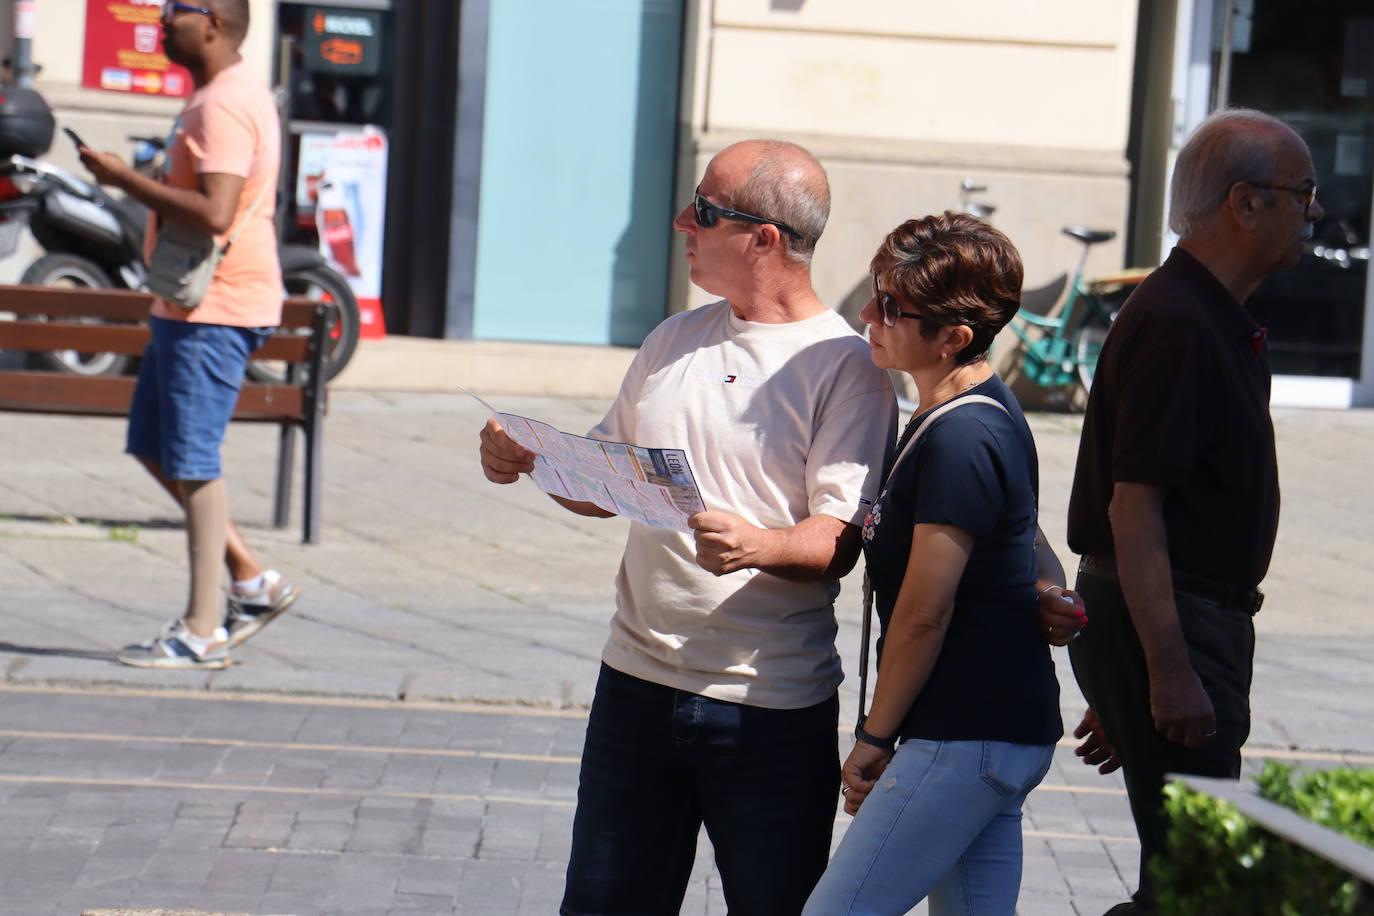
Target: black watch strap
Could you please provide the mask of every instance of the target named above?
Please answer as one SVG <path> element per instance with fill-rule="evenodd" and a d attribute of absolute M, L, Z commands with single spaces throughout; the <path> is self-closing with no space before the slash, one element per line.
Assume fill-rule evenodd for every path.
<path fill-rule="evenodd" d="M 864 730 L 862 722 L 855 726 L 854 735 L 856 741 L 873 746 L 891 753 L 895 751 L 897 736 L 882 738 L 875 736 Z"/>

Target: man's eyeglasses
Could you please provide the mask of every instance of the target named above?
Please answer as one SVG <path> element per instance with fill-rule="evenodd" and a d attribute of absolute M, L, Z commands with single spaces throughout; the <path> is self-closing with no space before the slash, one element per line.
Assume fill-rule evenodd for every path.
<path fill-rule="evenodd" d="M 940 323 L 928 316 L 913 312 L 902 311 L 899 303 L 892 297 L 881 290 L 876 273 L 872 274 L 873 296 L 882 317 L 883 323 L 886 327 L 894 327 L 899 318 L 908 318 L 932 324 L 938 326 Z"/>
<path fill-rule="evenodd" d="M 1318 187 L 1315 182 L 1305 182 L 1301 185 L 1296 187 L 1265 184 L 1254 182 L 1243 182 L 1253 187 L 1275 191 L 1282 191 L 1297 194 L 1304 202 L 1304 215 L 1307 215 L 1316 199 Z"/>
<path fill-rule="evenodd" d="M 776 220 L 745 213 L 716 205 L 702 196 L 698 187 L 694 193 L 694 211 L 696 224 L 704 229 L 714 227 L 720 219 L 724 219 L 762 225 L 772 225 L 796 239 L 802 239 L 801 234 L 783 222 Z"/>
<path fill-rule="evenodd" d="M 184 3 L 179 0 L 165 0 L 162 10 L 162 20 L 167 21 L 175 14 L 184 12 L 197 13 L 212 17 L 216 15 L 211 8 Z"/>

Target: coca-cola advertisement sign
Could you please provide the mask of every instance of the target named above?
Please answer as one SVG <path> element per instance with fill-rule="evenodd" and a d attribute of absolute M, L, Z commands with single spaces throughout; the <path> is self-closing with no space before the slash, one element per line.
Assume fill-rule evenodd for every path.
<path fill-rule="evenodd" d="M 191 79 L 186 70 L 171 63 L 161 49 L 161 28 L 162 0 L 87 0 L 82 82 L 84 87 L 118 92 L 177 97 L 189 96 L 193 88 Z"/>
<path fill-rule="evenodd" d="M 322 253 L 332 267 L 346 277 L 360 305 L 362 337 L 380 337 L 383 331 L 380 305 L 388 155 L 387 136 L 371 127 L 361 131 L 345 131 L 333 134 L 308 133 L 301 136 L 296 187 L 297 212 L 302 216 L 312 214 Z"/>

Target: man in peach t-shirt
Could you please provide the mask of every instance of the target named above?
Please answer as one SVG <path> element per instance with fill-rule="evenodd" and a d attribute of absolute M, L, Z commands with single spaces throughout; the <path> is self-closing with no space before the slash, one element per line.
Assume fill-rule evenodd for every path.
<path fill-rule="evenodd" d="M 280 123 L 270 91 L 243 62 L 239 51 L 249 25 L 248 0 L 166 0 L 163 10 L 163 47 L 171 60 L 188 68 L 196 88 L 178 120 L 161 181 L 136 174 L 118 155 L 81 149 L 82 160 L 99 182 L 120 188 L 152 209 L 147 254 L 152 254 L 158 227 L 169 221 L 214 237 L 221 247 L 232 240 L 200 305 L 189 311 L 159 299 L 151 310 L 151 341 L 144 355 L 130 415 L 127 446 L 185 509 L 191 562 L 188 610 L 150 643 L 125 647 L 118 658 L 129 665 L 162 668 L 223 668 L 229 664 L 228 652 L 292 604 L 298 592 L 275 571 L 262 569 L 229 519 L 227 493 L 221 474 L 220 447 L 240 391 L 247 360 L 280 321 L 283 294 L 273 215 L 280 156 Z M 220 561 L 227 562 L 232 578 L 227 619 L 220 609 Z"/>

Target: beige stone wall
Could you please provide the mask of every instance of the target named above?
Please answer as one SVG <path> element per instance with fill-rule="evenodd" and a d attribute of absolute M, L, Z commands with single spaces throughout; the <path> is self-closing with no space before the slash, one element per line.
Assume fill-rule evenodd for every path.
<path fill-rule="evenodd" d="M 1075 264 L 1082 247 L 1059 232 L 1067 224 L 1116 230 L 1118 239 L 1093 248 L 1088 271 L 1105 272 L 1122 267 L 1130 177 L 1125 155 L 1131 100 L 1137 0 L 1060 0 L 1048 4 L 1021 0 L 862 0 L 690 0 L 684 70 L 678 200 L 684 206 L 711 156 L 730 142 L 752 136 L 773 136 L 798 141 L 818 154 L 831 176 L 832 218 L 813 262 L 816 287 L 835 306 L 863 293 L 868 261 L 885 232 L 906 218 L 958 207 L 960 181 L 969 177 L 991 189 L 978 198 L 997 205 L 992 221 L 1015 241 L 1025 260 L 1027 290 L 1050 286 Z M 670 309 L 693 307 L 710 299 L 687 282 L 677 241 Z"/>
<path fill-rule="evenodd" d="M 1135 0 L 966 0 L 957 4 L 942 0 L 706 0 L 713 11 L 708 114 L 709 128 L 950 142 L 1120 151 L 1126 146 L 1135 19 Z"/>

